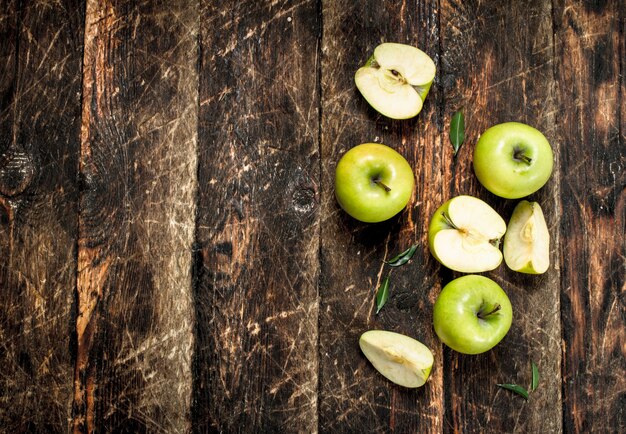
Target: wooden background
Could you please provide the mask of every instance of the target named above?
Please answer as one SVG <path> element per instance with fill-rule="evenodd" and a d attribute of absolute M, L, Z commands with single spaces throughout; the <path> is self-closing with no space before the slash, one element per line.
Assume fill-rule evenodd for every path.
<path fill-rule="evenodd" d="M 9 433 L 96 432 L 230 432 L 611 433 L 626 432 L 625 259 L 626 5 L 623 0 L 574 2 L 569 0 L 297 1 L 0 0 L 0 431 Z M 522 121 L 543 130 L 554 148 L 556 163 L 551 181 L 531 199 L 541 202 L 552 234 L 551 269 L 543 276 L 516 275 L 504 266 L 488 274 L 508 292 L 514 308 L 514 325 L 499 347 L 481 356 L 463 356 L 441 346 L 432 329 L 432 305 L 443 285 L 459 275 L 442 267 L 428 254 L 426 229 L 431 215 L 442 202 L 458 194 L 473 194 L 493 205 L 507 220 L 515 204 L 490 195 L 476 180 L 471 167 L 473 146 L 482 130 L 504 121 Z M 345 150 L 365 141 L 381 141 L 402 153 L 415 169 L 416 191 L 407 210 L 387 223 L 368 225 L 353 221 L 338 208 L 333 195 L 334 166 Z M 383 40 L 418 45 L 436 61 L 438 75 L 421 114 L 413 120 L 391 121 L 372 110 L 354 87 L 353 74 Z M 396 331 L 418 338 L 433 350 L 436 362 L 427 386 L 413 391 L 396 387 L 377 373 L 358 350 L 358 335 L 373 327 Z M 381 278 L 383 260 L 415 243 L 420 245 L 412 261 L 392 276 L 391 299 L 378 316 L 374 315 L 374 291 Z M 529 383 L 531 360 L 540 367 L 540 386 L 528 401 L 494 386 L 501 382 Z M 468 140 L 455 158 L 448 139 L 449 117 L 464 106 Z"/>

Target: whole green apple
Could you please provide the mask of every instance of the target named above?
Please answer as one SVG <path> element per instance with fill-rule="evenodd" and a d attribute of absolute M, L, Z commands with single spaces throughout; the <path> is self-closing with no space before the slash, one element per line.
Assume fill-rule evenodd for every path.
<path fill-rule="evenodd" d="M 440 340 L 455 351 L 466 354 L 478 354 L 488 351 L 501 341 L 508 331 L 512 322 L 512 309 L 511 304 L 506 294 L 499 285 L 489 278 L 478 275 L 466 275 L 452 281 L 444 287 L 435 303 L 433 317 L 434 328 Z"/>
<path fill-rule="evenodd" d="M 542 133 L 529 125 L 515 122 L 509 122 L 493 126 L 483 133 L 479 139 L 474 150 L 473 165 L 477 178 L 484 187 L 497 196 L 510 199 L 521 198 L 529 195 L 540 189 L 548 180 L 553 170 L 553 153 L 550 144 Z"/>
<path fill-rule="evenodd" d="M 414 174 L 408 162 L 397 152 L 391 148 L 382 144 L 374 143 L 365 143 L 350 149 L 338 162 L 335 175 L 335 195 L 340 206 L 350 215 L 356 219 L 368 223 L 379 222 L 389 219 L 404 209 L 411 197 L 414 186 Z"/>

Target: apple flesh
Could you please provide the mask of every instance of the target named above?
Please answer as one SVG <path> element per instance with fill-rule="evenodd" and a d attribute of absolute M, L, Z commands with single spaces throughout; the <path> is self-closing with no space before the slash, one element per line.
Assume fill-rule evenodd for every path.
<path fill-rule="evenodd" d="M 500 342 L 508 332 L 512 323 L 512 307 L 509 299 L 500 286 L 491 279 L 478 275 L 466 275 L 452 281 L 443 288 L 434 305 L 433 322 L 435 331 L 442 342 L 457 352 L 468 354 L 478 354 L 488 351 Z"/>
<path fill-rule="evenodd" d="M 550 238 L 546 222 L 540 206 L 537 202 L 529 202 L 524 200 L 517 205 L 512 214 L 504 239 L 503 248 L 504 260 L 508 267 L 515 271 L 531 274 L 543 274 L 549 267 L 549 252 Z"/>
<path fill-rule="evenodd" d="M 394 383 L 409 388 L 415 388 L 424 385 L 430 374 L 434 360 L 433 355 L 429 348 L 420 342 L 407 336 L 393 332 L 378 330 L 372 330 L 363 333 L 359 340 L 360 348 L 366 357 L 381 374 Z"/>
<path fill-rule="evenodd" d="M 553 170 L 553 153 L 549 142 L 541 132 L 531 126 L 515 122 L 508 122 L 491 127 L 481 135 L 474 150 L 473 163 L 474 170 L 479 181 L 487 190 L 500 197 L 511 199 L 521 198 L 529 195 L 539 190 L 548 180 Z"/>
<path fill-rule="evenodd" d="M 506 231 L 506 224 L 493 208 L 480 199 L 465 195 L 461 195 L 451 199 L 442 205 L 434 214 L 429 225 L 429 243 L 430 251 L 437 260 L 445 266 L 453 270 L 468 273 L 489 271 L 498 267 L 502 261 L 502 254 L 499 249 L 499 241 Z"/>
<path fill-rule="evenodd" d="M 422 110 L 423 104 L 436 74 L 436 68 L 434 62 L 426 53 L 412 46 L 395 43 L 384 43 L 376 47 L 372 56 L 355 74 L 355 82 L 358 89 L 371 106 L 380 113 L 390 118 L 397 119 L 406 119 L 414 117 Z"/>
<path fill-rule="evenodd" d="M 371 223 L 383 221 L 392 217 L 404 209 L 411 197 L 414 186 L 414 175 L 411 167 L 404 157 L 390 147 L 376 143 L 365 143 L 350 149 L 338 162 L 335 175 L 335 195 L 340 206 L 350 215 L 360 221 Z"/>

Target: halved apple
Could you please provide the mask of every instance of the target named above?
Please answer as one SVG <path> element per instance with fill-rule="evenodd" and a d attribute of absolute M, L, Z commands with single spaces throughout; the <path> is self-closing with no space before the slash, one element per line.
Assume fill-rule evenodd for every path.
<path fill-rule="evenodd" d="M 434 257 L 445 266 L 456 271 L 468 273 L 482 272 L 492 270 L 498 267 L 502 261 L 502 254 L 499 248 L 499 243 L 506 230 L 506 223 L 493 208 L 483 201 L 472 196 L 462 195 L 451 199 L 442 205 L 435 213 L 431 220 L 429 228 L 429 247 Z"/>
<path fill-rule="evenodd" d="M 434 62 L 426 53 L 412 46 L 396 43 L 384 43 L 376 47 L 373 54 L 363 67 L 358 70 L 355 75 L 355 82 L 358 89 L 371 106 L 380 113 L 390 118 L 397 119 L 407 119 L 416 116 L 422 109 L 423 103 L 434 79 L 436 72 L 436 68 Z"/>
<path fill-rule="evenodd" d="M 409 388 L 415 388 L 424 385 L 430 374 L 434 360 L 433 355 L 429 348 L 420 342 L 407 336 L 393 332 L 378 330 L 371 330 L 362 334 L 359 341 L 360 348 L 366 357 L 381 374 L 394 383 Z"/>
<path fill-rule="evenodd" d="M 550 238 L 546 222 L 540 205 L 536 202 L 529 202 L 523 199 L 515 208 L 511 217 L 504 240 L 503 249 L 505 262 L 509 268 L 515 271 L 531 274 L 541 274 L 547 271 L 549 264 L 549 252 Z"/>

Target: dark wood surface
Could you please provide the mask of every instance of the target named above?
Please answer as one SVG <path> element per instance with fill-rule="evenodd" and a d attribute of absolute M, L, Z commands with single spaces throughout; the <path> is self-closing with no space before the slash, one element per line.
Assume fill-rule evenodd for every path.
<path fill-rule="evenodd" d="M 626 132 L 626 4 L 622 1 L 326 1 L 39 1 L 2 0 L 0 22 L 0 432 L 221 432 L 618 433 L 626 431 L 625 328 Z M 513 303 L 514 319 L 510 333 L 496 348 L 480 356 L 464 356 L 442 346 L 432 330 L 432 306 L 443 285 L 461 275 L 439 265 L 428 252 L 426 230 L 433 211 L 451 196 L 468 193 L 484 199 L 508 219 L 516 202 L 495 197 L 477 182 L 471 166 L 473 146 L 485 128 L 504 121 L 521 121 L 543 130 L 555 150 L 555 169 L 548 185 L 530 197 L 542 204 L 551 234 L 551 269 L 541 277 L 516 274 L 503 266 L 486 274 L 502 286 Z M 333 188 L 334 167 L 349 148 L 369 140 L 387 144 L 405 156 L 415 171 L 416 187 L 408 209 L 386 223 L 366 225 L 349 218 L 336 204 Z M 435 60 L 438 75 L 418 118 L 396 122 L 377 114 L 356 91 L 352 75 L 384 40 L 419 46 Z M 431 378 L 423 388 L 409 391 L 388 382 L 374 370 L 358 349 L 359 334 L 375 328 L 402 332 L 430 346 L 436 359 Z M 390 302 L 375 316 L 374 292 L 386 272 L 381 261 L 417 242 L 413 261 L 393 272 Z M 530 383 L 530 361 L 540 366 L 540 386 L 528 401 L 494 386 L 502 382 Z M 447 135 L 452 114 L 463 106 L 466 118 L 467 141 L 455 157 Z"/>

